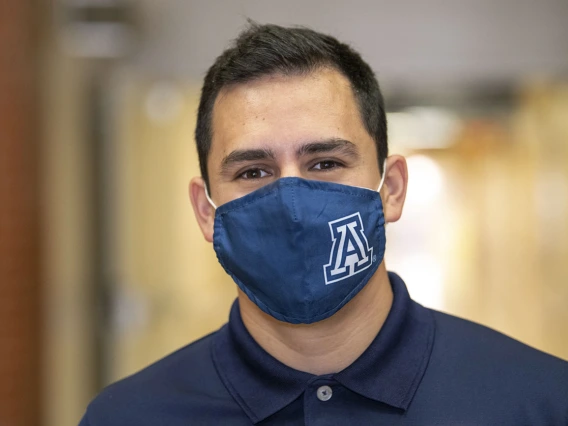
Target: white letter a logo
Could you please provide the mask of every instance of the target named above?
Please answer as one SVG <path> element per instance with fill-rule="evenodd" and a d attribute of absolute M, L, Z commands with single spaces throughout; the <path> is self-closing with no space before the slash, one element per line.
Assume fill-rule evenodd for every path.
<path fill-rule="evenodd" d="M 372 259 L 373 247 L 369 248 L 368 242 L 364 232 L 362 221 L 359 212 L 330 222 L 329 223 L 333 245 L 331 250 L 329 263 L 324 268 L 325 283 L 330 284 L 344 279 L 354 275 L 368 268 L 372 263 Z"/>

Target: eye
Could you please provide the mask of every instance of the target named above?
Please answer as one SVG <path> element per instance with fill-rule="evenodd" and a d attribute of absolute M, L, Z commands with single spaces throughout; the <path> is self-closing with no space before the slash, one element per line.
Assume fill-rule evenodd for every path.
<path fill-rule="evenodd" d="M 238 178 L 243 179 L 257 179 L 269 176 L 269 173 L 259 168 L 253 168 L 245 171 L 238 175 Z"/>
<path fill-rule="evenodd" d="M 326 161 L 321 161 L 314 164 L 311 168 L 311 170 L 323 170 L 321 171 L 330 170 L 338 167 L 342 167 L 342 164 L 336 161 L 330 160 L 324 160 Z"/>

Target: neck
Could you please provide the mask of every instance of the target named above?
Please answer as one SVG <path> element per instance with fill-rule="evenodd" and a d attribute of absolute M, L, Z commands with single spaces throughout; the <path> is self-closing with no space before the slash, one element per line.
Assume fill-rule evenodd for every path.
<path fill-rule="evenodd" d="M 350 365 L 367 349 L 382 327 L 391 308 L 393 296 L 384 261 L 369 282 L 355 297 L 333 316 L 325 320 L 312 324 L 291 324 L 279 321 L 263 312 L 243 293 L 239 290 L 239 300 L 241 315 L 244 325 L 258 344 L 273 357 L 289 367 L 316 375 L 337 373 Z"/>

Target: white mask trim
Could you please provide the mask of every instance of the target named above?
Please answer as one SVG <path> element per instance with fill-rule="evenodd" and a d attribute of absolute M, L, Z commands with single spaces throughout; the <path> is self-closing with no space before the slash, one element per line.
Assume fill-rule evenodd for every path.
<path fill-rule="evenodd" d="M 385 181 L 386 176 L 387 172 L 386 168 L 387 164 L 387 160 L 385 159 L 383 166 L 383 171 L 382 176 L 377 192 L 380 192 Z"/>
<path fill-rule="evenodd" d="M 208 189 L 206 184 L 204 184 L 205 194 L 208 201 L 212 207 L 213 207 L 216 211 L 217 207 L 210 197 L 209 192 L 208 194 Z"/>

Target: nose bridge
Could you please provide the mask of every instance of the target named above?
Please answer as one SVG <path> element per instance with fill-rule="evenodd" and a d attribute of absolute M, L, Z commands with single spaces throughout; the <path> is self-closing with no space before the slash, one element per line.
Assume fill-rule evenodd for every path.
<path fill-rule="evenodd" d="M 299 166 L 296 162 L 292 160 L 293 161 L 287 161 L 286 163 L 282 164 L 280 171 L 280 178 L 289 177 L 303 177 L 301 173 L 301 170 Z"/>

